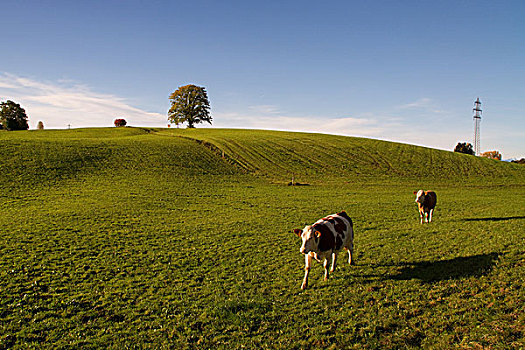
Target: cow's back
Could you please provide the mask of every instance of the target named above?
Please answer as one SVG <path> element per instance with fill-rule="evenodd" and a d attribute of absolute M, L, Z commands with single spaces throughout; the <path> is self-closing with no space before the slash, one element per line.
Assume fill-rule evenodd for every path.
<path fill-rule="evenodd" d="M 435 192 L 433 191 L 426 191 L 425 194 L 425 198 L 424 207 L 430 209 L 434 209 L 437 203 L 437 196 Z"/>
<path fill-rule="evenodd" d="M 350 217 L 344 211 L 339 213 L 327 216 L 317 221 L 312 227 L 321 233 L 320 241 L 318 246 L 320 251 L 336 250 L 337 252 L 347 245 L 348 240 L 353 240 L 353 223 Z"/>

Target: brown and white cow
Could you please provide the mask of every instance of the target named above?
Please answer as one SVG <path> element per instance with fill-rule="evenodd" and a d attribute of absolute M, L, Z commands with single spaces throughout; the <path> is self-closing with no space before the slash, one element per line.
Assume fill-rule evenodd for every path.
<path fill-rule="evenodd" d="M 353 244 L 354 234 L 352 221 L 345 211 L 327 216 L 319 220 L 312 225 L 305 226 L 304 229 L 296 229 L 292 231 L 297 235 L 302 238 L 302 244 L 299 252 L 305 255 L 305 274 L 301 287 L 304 291 L 308 284 L 308 277 L 312 258 L 323 263 L 325 273 L 324 280 L 329 278 L 328 266 L 331 260 L 330 272 L 334 272 L 337 258 L 337 253 L 343 249 L 347 250 L 349 255 L 348 263 L 353 265 Z"/>
<path fill-rule="evenodd" d="M 431 222 L 434 209 L 436 205 L 437 201 L 437 194 L 433 191 L 426 191 L 420 190 L 416 192 L 413 192 L 416 196 L 415 202 L 418 204 L 418 208 L 420 216 L 420 223 L 423 224 L 423 218 L 427 222 Z"/>

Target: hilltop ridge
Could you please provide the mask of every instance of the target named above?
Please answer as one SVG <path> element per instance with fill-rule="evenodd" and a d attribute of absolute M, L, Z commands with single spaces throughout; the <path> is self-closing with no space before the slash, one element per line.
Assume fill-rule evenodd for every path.
<path fill-rule="evenodd" d="M 370 139 L 322 134 L 257 130 L 229 129 L 161 129 L 139 128 L 93 128 L 89 129 L 54 130 L 0 133 L 0 165 L 4 174 L 4 181 L 16 183 L 22 181 L 50 181 L 82 174 L 93 174 L 99 172 L 107 174 L 129 171 L 168 173 L 175 175 L 217 174 L 228 175 L 248 173 L 274 181 L 287 181 L 294 174 L 298 180 L 311 182 L 333 180 L 358 181 L 371 178 L 393 179 L 398 178 L 421 178 L 471 180 L 477 179 L 525 182 L 525 168 L 519 165 L 445 151 L 405 144 Z"/>

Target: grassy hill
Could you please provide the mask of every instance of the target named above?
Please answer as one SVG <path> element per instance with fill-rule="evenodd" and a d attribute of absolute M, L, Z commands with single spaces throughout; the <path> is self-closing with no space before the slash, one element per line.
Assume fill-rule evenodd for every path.
<path fill-rule="evenodd" d="M 37 347 L 60 348 L 295 348 L 481 348 L 507 349 L 523 346 L 525 223 L 525 170 L 523 166 L 442 151 L 381 141 L 328 135 L 249 130 L 106 128 L 0 133 L 0 203 L 0 247 L 0 349 Z M 341 258 L 337 270 L 326 283 L 322 281 L 322 266 L 314 265 L 308 291 L 300 291 L 304 260 L 298 250 L 301 242 L 289 231 L 344 208 L 355 221 L 357 266 L 348 267 Z M 439 193 L 434 223 L 420 226 L 412 191 L 430 187 Z M 286 187 L 293 173 L 297 181 L 312 184 L 304 187 Z"/>
<path fill-rule="evenodd" d="M 355 181 L 357 177 L 412 178 L 450 179 L 455 178 L 511 178 L 523 176 L 523 168 L 482 158 L 472 157 L 461 154 L 403 144 L 370 139 L 329 135 L 255 130 L 219 130 L 215 129 L 197 130 L 172 130 L 166 129 L 161 132 L 166 135 L 185 137 L 200 141 L 218 151 L 239 166 L 251 172 L 275 178 L 287 178 L 291 172 L 312 180 L 345 179 Z"/>
<path fill-rule="evenodd" d="M 517 165 L 450 152 L 402 144 L 368 139 L 327 135 L 254 130 L 180 129 L 102 128 L 98 129 L 87 129 L 1 133 L 0 165 L 4 171 L 4 176 L 13 176 L 12 184 L 41 179 L 45 182 L 99 171 L 103 173 L 139 170 L 143 172 L 156 172 L 163 169 L 172 174 L 186 175 L 251 173 L 276 181 L 289 181 L 292 174 L 307 181 L 315 181 L 343 180 L 353 182 L 375 179 L 427 179 L 435 181 L 454 179 L 480 181 L 523 180 L 524 168 Z"/>

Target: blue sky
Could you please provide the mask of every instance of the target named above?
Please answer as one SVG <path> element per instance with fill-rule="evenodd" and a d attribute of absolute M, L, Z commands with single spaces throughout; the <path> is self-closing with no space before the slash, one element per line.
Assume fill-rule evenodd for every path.
<path fill-rule="evenodd" d="M 460 141 L 473 142 L 472 108 L 477 97 L 482 100 L 481 151 L 499 150 L 504 158 L 525 157 L 525 20 L 525 1 L 297 1 L 293 0 L 235 1 L 33 1 L 13 1 L 2 2 L 0 73 L 0 100 L 13 99 L 25 108 L 33 129 L 41 119 L 47 128 L 110 126 L 117 117 L 123 117 L 133 126 L 167 126 L 168 95 L 180 86 L 192 83 L 207 87 L 215 127 L 275 129 L 328 133 L 376 138 L 451 150 Z"/>

